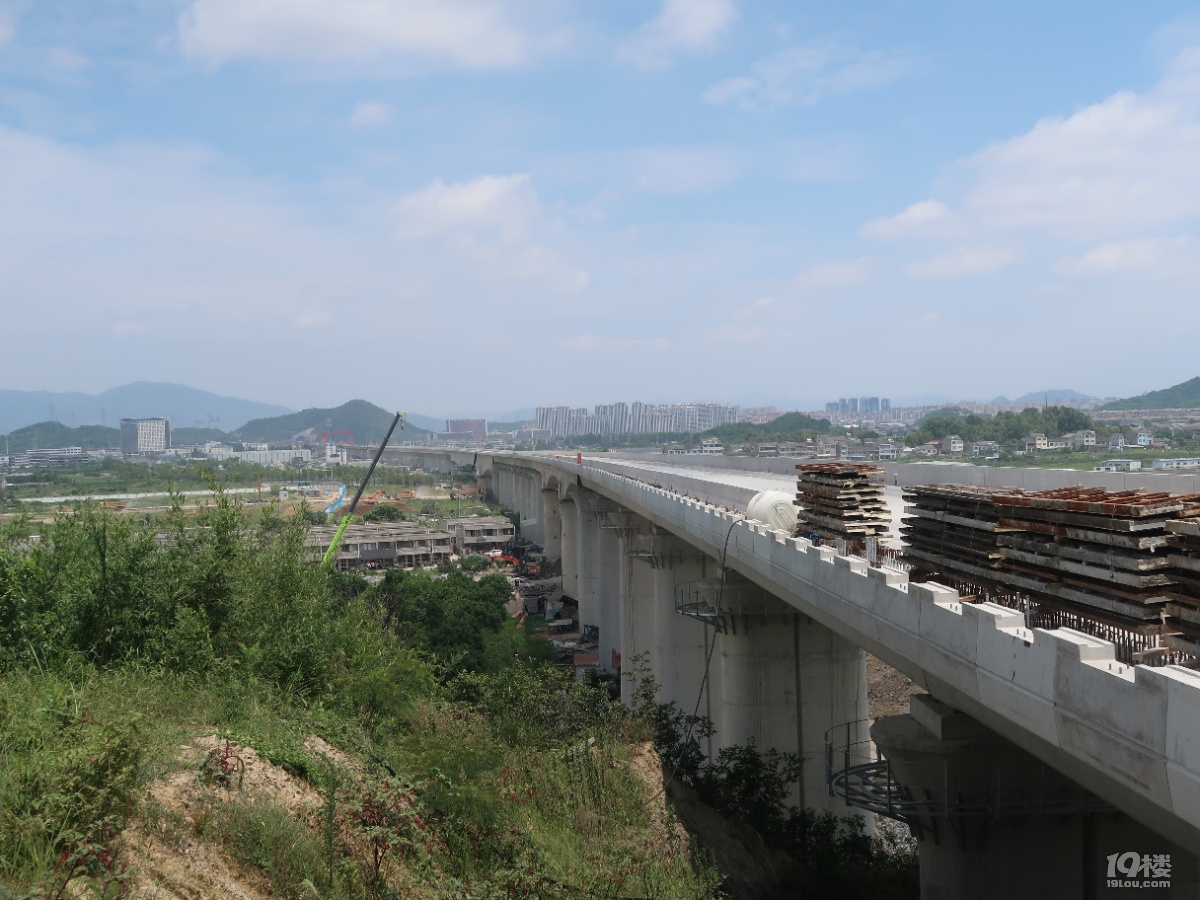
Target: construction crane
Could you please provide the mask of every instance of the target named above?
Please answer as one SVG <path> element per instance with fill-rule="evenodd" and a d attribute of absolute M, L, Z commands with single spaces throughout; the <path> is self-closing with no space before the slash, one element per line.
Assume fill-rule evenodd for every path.
<path fill-rule="evenodd" d="M 376 451 L 364 477 L 345 514 L 322 561 L 322 566 L 327 569 L 332 567 L 335 560 L 339 546 L 356 507 L 364 492 L 378 462 L 398 425 L 403 428 L 404 413 L 397 412 L 383 440 Z"/>

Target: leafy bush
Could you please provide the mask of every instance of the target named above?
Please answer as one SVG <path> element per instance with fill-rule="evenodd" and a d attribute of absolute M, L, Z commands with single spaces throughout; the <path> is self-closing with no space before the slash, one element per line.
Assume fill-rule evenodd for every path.
<path fill-rule="evenodd" d="M 502 575 L 485 576 L 478 581 L 457 569 L 439 578 L 432 578 L 426 573 L 392 568 L 365 597 L 382 610 L 389 624 L 407 645 L 429 651 L 452 667 L 478 671 L 484 664 L 485 634 L 497 632 L 508 617 L 506 606 L 512 595 L 512 588 Z"/>

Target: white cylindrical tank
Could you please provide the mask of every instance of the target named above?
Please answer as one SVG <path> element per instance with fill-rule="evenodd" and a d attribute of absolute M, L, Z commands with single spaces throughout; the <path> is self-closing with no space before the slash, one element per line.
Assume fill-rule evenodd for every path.
<path fill-rule="evenodd" d="M 793 535 L 797 529 L 798 511 L 792 496 L 780 491 L 762 491 L 752 497 L 747 505 L 746 512 L 747 517 L 764 523 L 773 528 L 786 531 Z"/>

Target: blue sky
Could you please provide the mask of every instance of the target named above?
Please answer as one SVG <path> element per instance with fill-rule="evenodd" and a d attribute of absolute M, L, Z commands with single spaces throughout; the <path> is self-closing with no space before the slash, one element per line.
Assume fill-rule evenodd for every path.
<path fill-rule="evenodd" d="M 353 396 L 426 413 L 493 413 L 522 406 L 642 400 L 764 401 L 800 408 L 848 394 L 980 398 L 1058 387 L 1124 397 L 1196 376 L 1200 300 L 1200 6 L 1183 3 L 750 3 L 745 0 L 491 0 L 34 0 L 0 3 L 0 387 L 96 391 L 133 380 L 165 380 L 295 407 L 339 403 Z"/>

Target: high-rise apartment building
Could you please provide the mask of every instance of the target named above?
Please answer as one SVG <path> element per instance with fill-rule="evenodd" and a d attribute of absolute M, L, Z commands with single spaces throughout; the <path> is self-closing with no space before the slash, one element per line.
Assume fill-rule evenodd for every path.
<path fill-rule="evenodd" d="M 164 452 L 171 447 L 169 417 L 136 419 L 124 418 L 120 421 L 121 453 L 132 455 Z"/>
<path fill-rule="evenodd" d="M 487 421 L 483 419 L 452 419 L 447 421 L 447 432 L 454 433 L 469 433 L 471 436 L 470 440 L 482 443 L 487 439 Z"/>
<path fill-rule="evenodd" d="M 537 408 L 537 424 L 539 429 L 547 429 L 554 437 L 590 434 L 605 436 L 635 433 L 698 433 L 720 425 L 738 421 L 739 407 L 720 404 L 648 404 L 640 402 L 630 404 L 618 403 L 594 406 L 594 414 L 589 414 L 585 408 L 573 409 L 564 406 Z"/>

